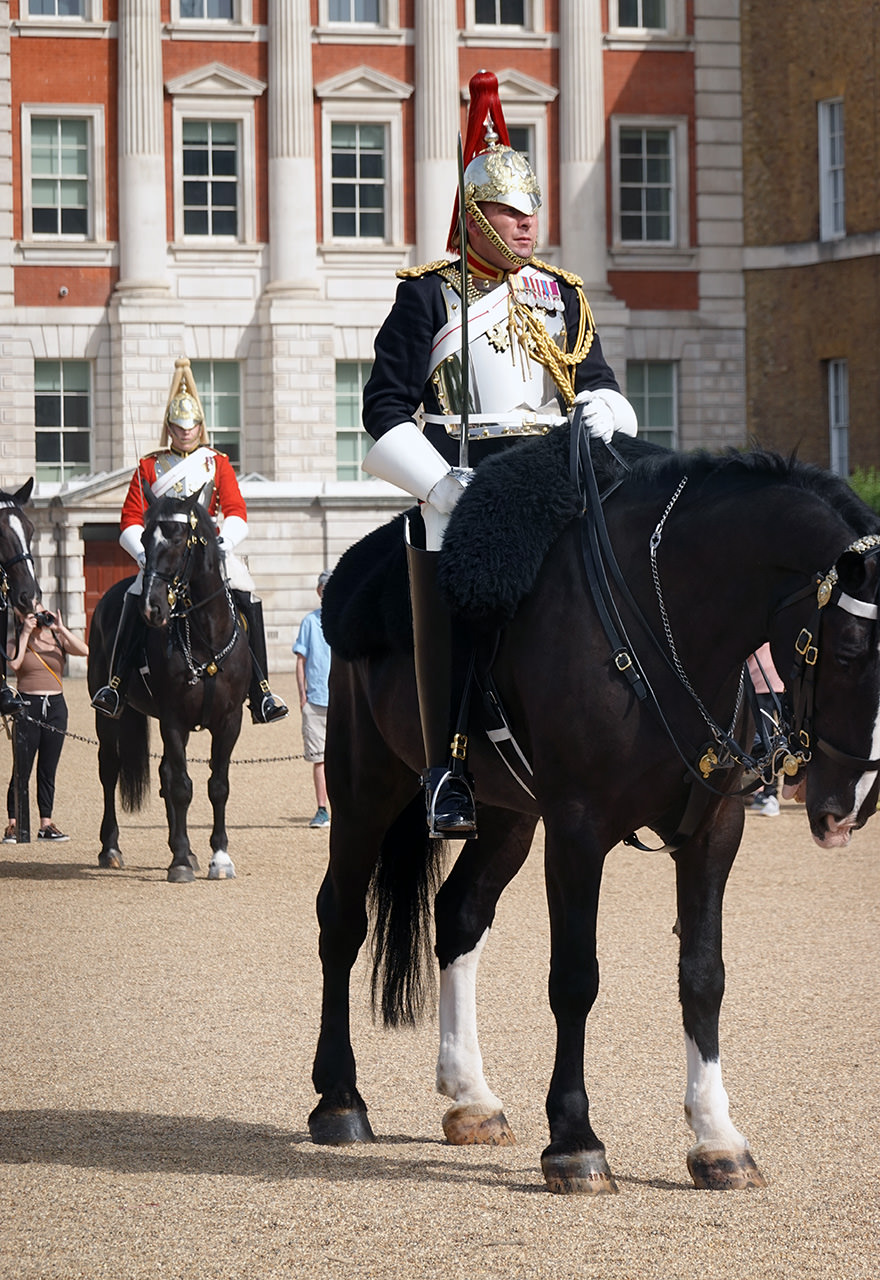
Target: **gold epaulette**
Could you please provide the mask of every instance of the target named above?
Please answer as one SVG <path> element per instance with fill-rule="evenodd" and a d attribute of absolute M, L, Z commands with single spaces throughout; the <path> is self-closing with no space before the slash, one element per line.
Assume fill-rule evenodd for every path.
<path fill-rule="evenodd" d="M 396 276 L 401 279 L 410 279 L 419 278 L 423 276 L 437 271 L 450 265 L 451 259 L 441 259 L 425 264 L 401 269 L 396 272 Z"/>
<path fill-rule="evenodd" d="M 559 267 L 534 258 L 531 258 L 530 265 L 560 277 L 568 284 L 573 287 L 583 287 L 584 282 L 583 279 L 574 273 Z"/>

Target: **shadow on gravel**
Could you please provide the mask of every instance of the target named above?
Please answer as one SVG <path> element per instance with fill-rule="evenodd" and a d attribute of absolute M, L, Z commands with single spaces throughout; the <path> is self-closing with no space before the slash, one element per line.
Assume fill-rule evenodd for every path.
<path fill-rule="evenodd" d="M 307 1178 L 352 1181 L 375 1179 L 448 1183 L 458 1178 L 467 1183 L 480 1182 L 495 1186 L 504 1181 L 503 1169 L 487 1160 L 478 1164 L 463 1156 L 460 1166 L 434 1156 L 424 1149 L 444 1145 L 437 1140 L 392 1136 L 371 1146 L 360 1146 L 354 1151 L 312 1145 L 307 1132 L 228 1120 L 117 1111 L 13 1110 L 0 1113 L 0 1163 L 46 1165 L 109 1170 L 122 1174 L 149 1173 L 228 1175 L 274 1180 Z M 396 1156 L 382 1149 L 391 1146 L 411 1149 Z M 515 1183 L 511 1190 L 530 1192 L 536 1187 Z"/>
<path fill-rule="evenodd" d="M 71 863 L 61 864 L 42 862 L 28 862 L 0 860 L 0 879 L 19 879 L 23 880 L 34 879 L 50 881 L 56 880 L 93 879 L 98 869 L 96 864 Z M 41 840 L 41 844 L 50 843 Z"/>

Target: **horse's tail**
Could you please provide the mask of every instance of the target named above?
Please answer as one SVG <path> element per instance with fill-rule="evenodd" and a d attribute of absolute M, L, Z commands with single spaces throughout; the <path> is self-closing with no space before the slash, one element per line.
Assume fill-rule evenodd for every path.
<path fill-rule="evenodd" d="M 373 967 L 371 993 L 374 1013 L 380 1005 L 383 1022 L 387 1027 L 414 1026 L 423 1009 L 428 996 L 434 993 L 433 968 L 428 965 L 432 955 L 430 921 L 433 899 L 440 882 L 440 873 L 445 845 L 428 837 L 423 794 L 421 790 L 395 820 L 384 836 L 370 886 L 370 901 L 374 918 L 373 937 Z"/>
<path fill-rule="evenodd" d="M 126 706 L 119 721 L 118 746 L 119 776 L 118 781 L 121 806 L 126 812 L 137 812 L 142 808 L 150 790 L 149 747 L 149 723 L 148 718 L 130 706 Z"/>

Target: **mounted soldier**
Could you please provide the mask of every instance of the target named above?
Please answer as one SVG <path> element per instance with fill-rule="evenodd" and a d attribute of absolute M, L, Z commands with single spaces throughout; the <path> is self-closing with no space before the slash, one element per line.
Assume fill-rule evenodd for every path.
<path fill-rule="evenodd" d="M 266 644 L 261 602 L 254 592 L 254 584 L 246 566 L 235 554 L 235 549 L 248 534 L 246 506 L 228 456 L 209 446 L 204 415 L 188 359 L 182 358 L 175 361 L 175 373 L 164 418 L 160 449 L 140 459 L 122 508 L 120 543 L 138 565 L 138 574 L 125 596 L 114 643 L 108 683 L 96 691 L 91 705 L 114 720 L 121 715 L 142 626 L 135 597 L 142 595 L 144 555 L 142 540 L 148 496 L 185 498 L 198 493 L 212 516 L 222 515 L 219 542 L 224 558 L 224 570 L 236 604 L 246 626 L 252 663 L 249 703 L 253 723 L 268 723 L 288 715 L 287 705 L 269 689 Z"/>
<path fill-rule="evenodd" d="M 471 79 L 468 126 L 447 252 L 460 256 L 401 271 L 395 304 L 376 338 L 373 370 L 364 392 L 363 421 L 374 440 L 363 469 L 400 487 L 420 500 L 424 531 L 409 522 L 408 548 L 417 683 L 426 761 L 424 780 L 430 833 L 439 838 L 476 836 L 475 804 L 471 780 L 465 771 L 466 735 L 455 731 L 465 718 L 468 677 L 463 674 L 473 647 L 452 623 L 436 582 L 437 556 L 450 515 L 475 466 L 489 454 L 567 423 L 574 406 L 584 404 L 583 419 L 592 433 L 608 440 L 615 431 L 636 434 L 636 416 L 605 359 L 580 277 L 534 258 L 542 192 L 526 156 L 510 147 L 494 74 L 482 70 Z"/>

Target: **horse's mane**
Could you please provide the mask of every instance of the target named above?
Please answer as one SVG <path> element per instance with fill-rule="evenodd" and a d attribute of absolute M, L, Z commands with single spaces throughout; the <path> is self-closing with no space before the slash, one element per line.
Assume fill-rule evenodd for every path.
<path fill-rule="evenodd" d="M 867 506 L 844 479 L 792 455 L 787 457 L 777 452 L 760 448 L 742 451 L 730 447 L 717 455 L 704 450 L 687 453 L 664 449 L 637 438 L 629 438 L 615 442 L 616 449 L 631 469 L 623 484 L 658 484 L 685 476 L 699 482 L 716 480 L 720 487 L 745 485 L 751 487 L 755 482 L 782 483 L 809 493 L 825 502 L 860 536 L 880 530 L 880 517 Z M 606 450 L 593 448 L 601 488 L 603 478 L 608 482 L 615 472 L 616 465 Z"/>

